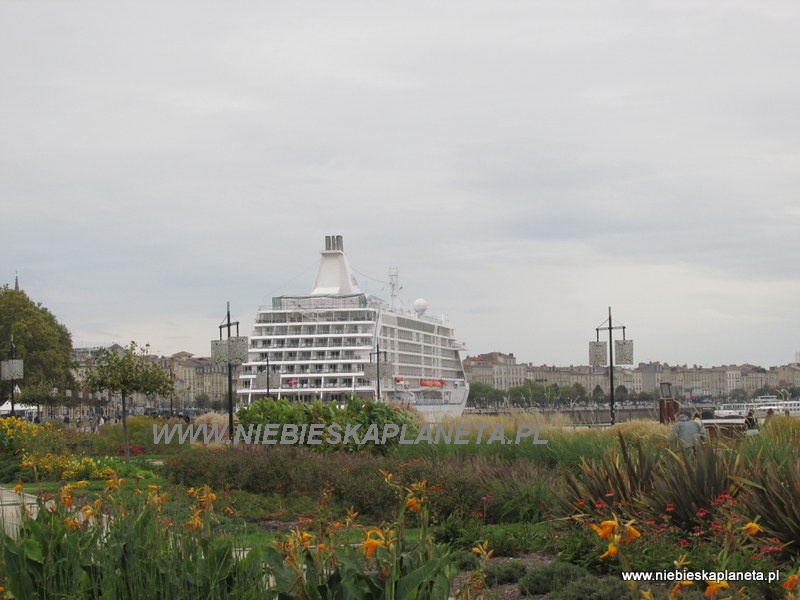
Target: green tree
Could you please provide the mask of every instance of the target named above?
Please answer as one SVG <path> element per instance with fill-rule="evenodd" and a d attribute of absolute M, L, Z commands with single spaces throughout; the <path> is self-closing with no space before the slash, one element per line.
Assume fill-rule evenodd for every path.
<path fill-rule="evenodd" d="M 24 360 L 24 378 L 18 383 L 24 395 L 26 388 L 31 388 L 29 395 L 32 398 L 43 396 L 42 390 L 47 390 L 48 394 L 54 387 L 61 390 L 74 388 L 74 379 L 71 369 L 72 338 L 69 331 L 51 312 L 40 303 L 34 303 L 22 290 L 10 289 L 7 284 L 0 288 L 0 360 L 12 359 L 11 341 L 13 337 L 16 358 Z M 11 382 L 3 382 L 4 397 L 9 396 Z"/>
<path fill-rule="evenodd" d="M 210 397 L 207 393 L 203 392 L 196 395 L 195 398 L 195 406 L 200 409 L 208 409 L 211 401 Z"/>
<path fill-rule="evenodd" d="M 592 400 L 595 402 L 601 402 L 605 400 L 605 393 L 599 384 L 595 386 L 595 387 L 592 393 Z"/>
<path fill-rule="evenodd" d="M 475 382 L 470 384 L 470 390 L 467 405 L 475 407 L 483 407 L 500 404 L 504 402 L 504 392 L 486 383 Z"/>
<path fill-rule="evenodd" d="M 105 390 L 113 394 L 120 394 L 122 402 L 122 425 L 125 457 L 127 461 L 130 455 L 127 425 L 126 399 L 134 393 L 168 395 L 173 393 L 173 384 L 169 374 L 150 358 L 148 345 L 140 347 L 133 341 L 125 349 L 111 348 L 103 348 L 96 353 L 86 373 L 84 381 L 87 387 L 93 391 Z"/>
<path fill-rule="evenodd" d="M 575 399 L 581 401 L 585 402 L 588 398 L 588 393 L 586 389 L 582 384 L 578 383 L 573 383 L 572 387 L 574 391 Z"/>

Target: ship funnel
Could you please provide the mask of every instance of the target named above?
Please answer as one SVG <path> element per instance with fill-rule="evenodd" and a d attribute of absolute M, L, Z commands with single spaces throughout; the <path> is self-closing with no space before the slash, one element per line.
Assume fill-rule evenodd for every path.
<path fill-rule="evenodd" d="M 343 235 L 330 235 L 325 237 L 325 249 L 322 253 L 321 259 L 313 289 L 311 295 L 346 295 L 362 293 L 356 282 L 346 257 L 343 251 Z"/>
<path fill-rule="evenodd" d="M 329 252 L 332 251 L 338 251 L 343 252 L 343 236 L 339 235 L 330 235 L 325 237 L 325 250 Z"/>

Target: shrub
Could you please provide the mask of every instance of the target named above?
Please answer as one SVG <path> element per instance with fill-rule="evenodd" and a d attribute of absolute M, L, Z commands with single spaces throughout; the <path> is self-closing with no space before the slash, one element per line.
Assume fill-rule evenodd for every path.
<path fill-rule="evenodd" d="M 671 506 L 670 516 L 673 523 L 688 529 L 699 523 L 697 515 L 699 510 L 711 508 L 715 500 L 724 494 L 733 497 L 737 495 L 739 487 L 735 482 L 742 470 L 742 461 L 740 456 L 730 457 L 724 448 L 709 444 L 704 444 L 697 448 L 696 452 L 687 451 L 675 452 L 669 451 L 663 456 L 651 489 L 643 495 L 645 500 L 641 507 L 654 516 L 661 515 L 667 506 Z"/>
<path fill-rule="evenodd" d="M 160 427 L 168 424 L 172 425 L 184 422 L 175 418 L 167 421 L 144 416 L 128 416 L 127 420 L 128 440 L 130 447 L 137 446 L 141 454 L 163 454 L 180 452 L 183 448 L 180 444 L 154 444 L 153 425 Z M 124 448 L 123 432 L 121 423 L 107 423 L 99 429 L 99 434 L 90 436 L 92 453 L 97 454 L 117 454 L 120 448 Z"/>
<path fill-rule="evenodd" d="M 616 599 L 630 597 L 630 593 L 626 585 L 620 578 L 611 576 L 599 578 L 593 577 L 580 577 L 571 581 L 561 588 L 553 589 L 551 596 L 552 600 L 603 600 Z"/>
<path fill-rule="evenodd" d="M 630 507 L 638 502 L 644 494 L 650 492 L 655 476 L 660 453 L 644 447 L 640 438 L 635 441 L 635 453 L 631 453 L 623 436 L 619 434 L 619 451 L 615 448 L 606 456 L 588 461 L 581 457 L 580 471 L 577 475 L 565 469 L 566 493 L 561 499 L 562 508 L 568 513 L 575 508 L 577 503 L 581 503 L 581 510 L 602 510 L 605 505 L 613 503 L 615 506 Z"/>
<path fill-rule="evenodd" d="M 744 486 L 740 498 L 741 502 L 759 517 L 759 521 L 769 534 L 775 536 L 783 543 L 791 543 L 796 549 L 800 543 L 800 462 L 796 459 L 781 467 L 759 458 L 749 467 L 746 475 L 736 479 Z"/>
<path fill-rule="evenodd" d="M 516 561 L 507 562 L 495 565 L 488 565 L 486 568 L 486 581 L 487 585 L 500 585 L 517 582 L 527 573 L 527 567 L 523 563 Z"/>
<path fill-rule="evenodd" d="M 567 562 L 556 561 L 549 564 L 529 568 L 519 580 L 518 586 L 521 593 L 527 595 L 545 594 L 563 588 L 571 581 L 590 576 L 587 570 Z"/>

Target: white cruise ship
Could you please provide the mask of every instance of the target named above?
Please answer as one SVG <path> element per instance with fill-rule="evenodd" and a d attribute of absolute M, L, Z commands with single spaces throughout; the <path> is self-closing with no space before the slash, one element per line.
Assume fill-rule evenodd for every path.
<path fill-rule="evenodd" d="M 341 236 L 326 236 L 314 287 L 309 295 L 273 297 L 272 306 L 259 308 L 253 332 L 249 338 L 248 355 L 240 374 L 239 398 L 247 403 L 266 396 L 306 401 L 316 398 L 339 403 L 352 394 L 366 398 L 377 398 L 415 409 L 429 422 L 460 415 L 465 407 L 469 390 L 460 356 L 463 347 L 455 340 L 453 329 L 441 319 L 426 316 L 427 303 L 420 299 L 413 302 L 413 310 L 402 310 L 396 306 L 399 287 L 396 269 L 390 272 L 391 302 L 387 303 L 362 291 L 357 284 L 345 255 Z"/>

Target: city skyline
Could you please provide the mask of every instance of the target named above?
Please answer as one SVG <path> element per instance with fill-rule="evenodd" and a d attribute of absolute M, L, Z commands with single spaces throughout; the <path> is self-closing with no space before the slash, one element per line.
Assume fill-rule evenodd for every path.
<path fill-rule="evenodd" d="M 164 356 L 181 351 L 207 356 L 229 303 L 243 335 L 250 335 L 257 309 L 278 295 L 309 293 L 325 235 L 340 234 L 361 287 L 388 300 L 388 269 L 398 268 L 403 306 L 425 297 L 432 313 L 445 313 L 469 355 L 511 351 L 527 364 L 588 364 L 588 344 L 611 310 L 634 343 L 634 363 L 785 365 L 800 349 L 799 208 L 795 196 L 800 176 L 800 89 L 796 82 L 800 7 L 783 1 L 614 3 L 492 3 L 470 0 L 450 6 L 412 1 L 401 6 L 315 3 L 314 10 L 287 2 L 231 7 L 202 2 L 184 5 L 99 5 L 80 0 L 72 3 L 2 3 L 0 13 L 4 121 L 0 144 L 4 230 L 0 240 L 0 282 L 15 282 L 70 329 L 75 347 L 137 342 Z"/>

